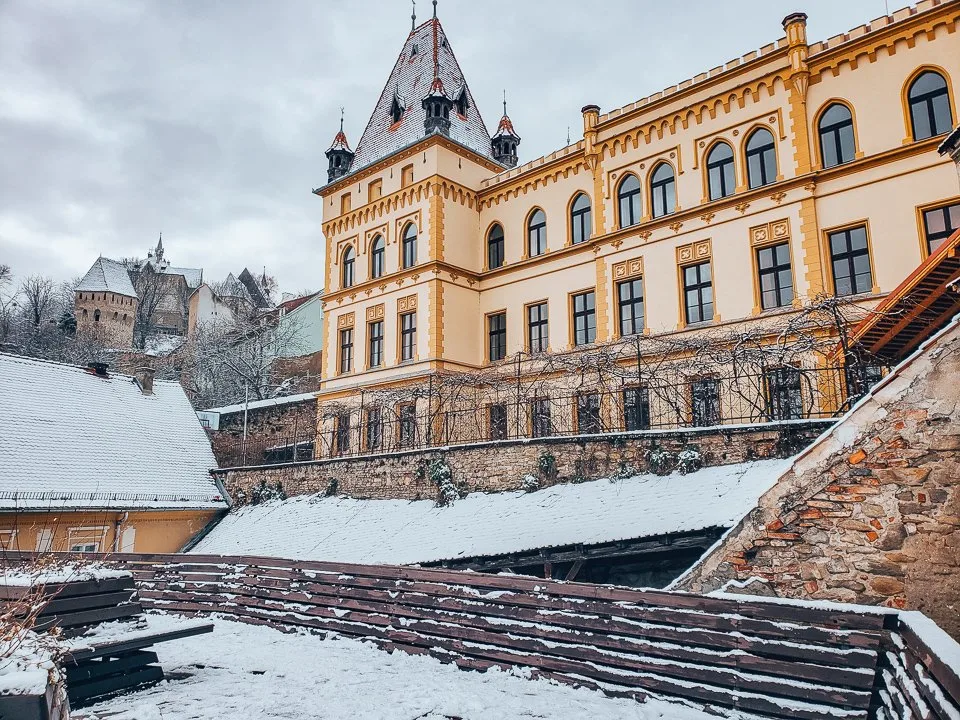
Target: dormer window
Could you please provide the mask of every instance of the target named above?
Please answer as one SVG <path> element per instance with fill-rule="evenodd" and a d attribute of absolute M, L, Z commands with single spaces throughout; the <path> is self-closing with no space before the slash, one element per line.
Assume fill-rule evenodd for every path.
<path fill-rule="evenodd" d="M 411 59 L 417 56 L 419 51 L 418 46 L 417 44 L 413 44 L 411 49 L 411 53 L 410 55 Z"/>
<path fill-rule="evenodd" d="M 466 91 L 464 88 L 460 93 L 455 102 L 457 113 L 462 116 L 466 116 L 469 104 Z"/>
<path fill-rule="evenodd" d="M 404 110 L 397 97 L 395 97 L 391 106 L 391 110 L 390 111 L 393 123 L 399 122 L 402 118 Z"/>

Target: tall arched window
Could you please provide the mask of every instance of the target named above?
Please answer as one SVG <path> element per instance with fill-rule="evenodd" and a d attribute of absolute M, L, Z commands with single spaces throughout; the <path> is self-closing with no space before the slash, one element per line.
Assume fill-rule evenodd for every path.
<path fill-rule="evenodd" d="M 621 179 L 618 189 L 619 225 L 622 229 L 639 223 L 641 218 L 641 188 L 639 179 L 634 174 L 627 174 Z"/>
<path fill-rule="evenodd" d="M 546 218 L 545 214 L 541 209 L 537 209 L 529 217 L 527 226 L 528 238 L 528 253 L 530 257 L 541 255 L 546 251 Z"/>
<path fill-rule="evenodd" d="M 101 317 L 101 311 L 97 308 L 94 313 L 94 322 L 99 322 Z"/>
<path fill-rule="evenodd" d="M 771 132 L 763 128 L 758 128 L 748 138 L 746 144 L 746 158 L 749 188 L 757 188 L 775 182 L 777 175 L 777 163 L 774 137 Z"/>
<path fill-rule="evenodd" d="M 725 142 L 719 142 L 712 148 L 707 157 L 706 165 L 708 177 L 709 199 L 714 200 L 733 194 L 736 186 L 734 162 L 734 154 L 730 145 Z"/>
<path fill-rule="evenodd" d="M 342 264 L 342 288 L 348 288 L 353 286 L 355 279 L 355 252 L 352 246 L 347 248 L 343 255 Z"/>
<path fill-rule="evenodd" d="M 838 103 L 833 103 L 822 113 L 818 125 L 818 130 L 822 163 L 824 169 L 852 161 L 855 157 L 855 145 L 853 119 L 851 112 L 845 105 Z"/>
<path fill-rule="evenodd" d="M 404 269 L 412 267 L 416 264 L 417 258 L 417 227 L 412 223 L 408 223 L 404 229 L 402 243 L 402 264 Z"/>
<path fill-rule="evenodd" d="M 570 214 L 572 244 L 579 244 L 589 239 L 591 235 L 591 227 L 592 219 L 590 198 L 584 193 L 579 193 L 572 204 Z"/>
<path fill-rule="evenodd" d="M 374 279 L 379 278 L 385 273 L 385 241 L 381 235 L 377 235 L 371 244 L 371 256 L 370 261 L 371 265 L 370 272 L 370 276 Z"/>
<path fill-rule="evenodd" d="M 497 223 L 490 228 L 487 238 L 488 262 L 488 269 L 495 269 L 501 267 L 504 263 L 504 232 L 501 225 Z"/>
<path fill-rule="evenodd" d="M 656 168 L 651 177 L 651 185 L 650 189 L 652 208 L 652 214 L 654 218 L 663 216 L 674 212 L 676 205 L 675 179 L 672 167 L 667 162 L 662 162 Z"/>
<path fill-rule="evenodd" d="M 952 129 L 953 123 L 948 90 L 945 79 L 939 73 L 932 71 L 924 71 L 912 82 L 908 91 L 908 98 L 913 139 L 918 141 L 945 133 Z"/>

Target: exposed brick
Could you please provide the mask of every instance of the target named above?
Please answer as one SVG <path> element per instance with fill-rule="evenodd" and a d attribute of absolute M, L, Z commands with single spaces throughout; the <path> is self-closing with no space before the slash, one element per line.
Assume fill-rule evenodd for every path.
<path fill-rule="evenodd" d="M 851 455 L 849 456 L 848 460 L 851 465 L 856 465 L 864 461 L 867 457 L 867 453 L 861 448 Z"/>

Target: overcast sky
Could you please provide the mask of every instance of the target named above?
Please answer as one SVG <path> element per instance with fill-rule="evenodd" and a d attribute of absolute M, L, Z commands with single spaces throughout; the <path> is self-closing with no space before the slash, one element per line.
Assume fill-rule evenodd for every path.
<path fill-rule="evenodd" d="M 206 279 L 215 280 L 246 266 L 276 275 L 284 291 L 321 288 L 323 260 L 320 201 L 309 192 L 326 181 L 324 153 L 337 129 L 340 105 L 346 106 L 346 133 L 354 147 L 410 29 L 410 2 L 399 0 L 0 0 L 0 263 L 10 264 L 18 276 L 40 272 L 62 281 L 84 273 L 97 256 L 143 256 L 162 230 L 168 258 L 176 265 L 202 267 Z M 781 18 L 795 9 L 808 12 L 811 41 L 837 34 L 884 14 L 884 0 L 549 0 L 440 0 L 439 15 L 489 130 L 497 126 L 502 89 L 507 88 L 510 114 L 521 137 L 521 163 L 563 146 L 569 125 L 573 139 L 580 137 L 582 105 L 595 102 L 605 111 L 657 91 L 773 41 L 782 34 Z M 430 1 L 418 0 L 419 22 L 430 16 Z"/>

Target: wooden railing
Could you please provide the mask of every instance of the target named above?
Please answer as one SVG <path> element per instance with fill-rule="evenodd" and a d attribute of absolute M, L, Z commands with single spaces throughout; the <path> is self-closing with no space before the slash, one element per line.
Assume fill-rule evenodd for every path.
<path fill-rule="evenodd" d="M 386 650 L 429 655 L 468 669 L 524 667 L 533 675 L 627 697 L 666 696 L 780 718 L 960 718 L 960 678 L 943 658 L 943 647 L 960 654 L 960 647 L 932 625 L 936 641 L 922 623 L 906 623 L 900 619 L 914 614 L 879 608 L 803 604 L 748 598 L 716 597 L 444 570 L 202 555 L 116 555 L 107 560 L 133 572 L 143 606 L 186 615 L 222 614 L 241 621 L 283 629 L 304 628 L 366 640 Z"/>

